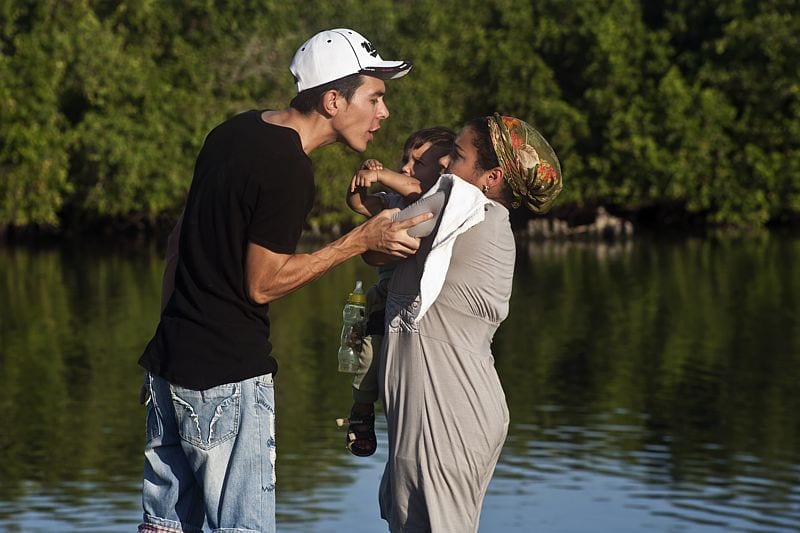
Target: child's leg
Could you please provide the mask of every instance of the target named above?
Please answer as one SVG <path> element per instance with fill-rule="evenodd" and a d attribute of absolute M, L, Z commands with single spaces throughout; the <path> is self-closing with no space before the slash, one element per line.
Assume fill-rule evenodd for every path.
<path fill-rule="evenodd" d="M 360 352 L 358 369 L 354 375 L 353 382 L 352 396 L 355 403 L 372 404 L 378 399 L 378 381 L 377 377 L 378 359 L 381 348 L 384 330 L 385 307 L 388 285 L 388 279 L 382 279 L 367 290 L 367 302 L 365 312 L 367 319 L 367 325 Z"/>
<path fill-rule="evenodd" d="M 380 354 L 383 336 L 382 334 L 372 334 L 366 333 L 363 338 L 361 351 L 358 354 L 359 357 L 358 368 L 353 378 L 352 387 L 352 398 L 355 403 L 373 404 L 378 400 L 378 383 L 377 378 L 378 358 Z"/>
<path fill-rule="evenodd" d="M 353 379 L 352 395 L 354 403 L 351 409 L 347 440 L 347 447 L 355 456 L 368 456 L 373 454 L 377 447 L 377 441 L 374 429 L 374 404 L 378 397 L 378 386 L 377 371 L 384 330 L 385 305 L 389 279 L 384 279 L 372 286 L 367 292 L 367 302 L 365 312 L 367 319 L 367 324 L 359 353 L 359 365 Z"/>

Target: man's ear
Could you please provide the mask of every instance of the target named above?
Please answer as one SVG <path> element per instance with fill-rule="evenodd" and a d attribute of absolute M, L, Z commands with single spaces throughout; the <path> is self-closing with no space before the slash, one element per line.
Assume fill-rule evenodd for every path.
<path fill-rule="evenodd" d="M 320 99 L 320 109 L 323 115 L 329 117 L 335 116 L 339 111 L 341 102 L 340 99 L 341 95 L 340 92 L 335 89 L 331 89 L 323 93 Z"/>

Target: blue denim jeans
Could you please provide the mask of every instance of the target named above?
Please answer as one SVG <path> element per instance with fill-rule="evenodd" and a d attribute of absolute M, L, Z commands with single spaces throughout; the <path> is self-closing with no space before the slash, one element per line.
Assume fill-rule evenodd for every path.
<path fill-rule="evenodd" d="M 146 436 L 143 493 L 144 517 L 139 532 L 201 532 L 205 520 L 213 532 L 275 533 L 275 433 L 274 388 L 271 374 L 198 391 L 171 384 L 159 377 L 148 373 L 146 383 L 150 396 L 147 406 Z"/>

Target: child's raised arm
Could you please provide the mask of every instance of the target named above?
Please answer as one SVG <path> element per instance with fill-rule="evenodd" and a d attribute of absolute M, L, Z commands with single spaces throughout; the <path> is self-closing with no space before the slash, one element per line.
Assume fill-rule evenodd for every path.
<path fill-rule="evenodd" d="M 370 217 L 375 215 L 387 207 L 380 195 L 368 193 L 368 187 L 377 179 L 370 181 L 366 175 L 361 174 L 365 171 L 373 171 L 373 178 L 375 172 L 383 169 L 382 163 L 375 159 L 369 159 L 364 161 L 352 179 L 348 188 L 346 198 L 347 205 L 354 211 L 365 216 Z"/>
<path fill-rule="evenodd" d="M 380 193 L 369 193 L 368 189 L 375 183 L 381 183 L 404 198 L 409 204 L 421 196 L 421 186 L 418 179 L 384 168 L 380 161 L 373 159 L 365 160 L 352 179 L 346 197 L 347 204 L 353 211 L 368 216 L 373 216 L 388 206 L 385 200 L 387 195 Z"/>
<path fill-rule="evenodd" d="M 421 185 L 419 179 L 384 168 L 372 171 L 368 170 L 360 170 L 353 179 L 362 178 L 363 182 L 369 181 L 373 182 L 377 181 L 403 197 L 409 203 L 417 200 L 421 194 Z"/>

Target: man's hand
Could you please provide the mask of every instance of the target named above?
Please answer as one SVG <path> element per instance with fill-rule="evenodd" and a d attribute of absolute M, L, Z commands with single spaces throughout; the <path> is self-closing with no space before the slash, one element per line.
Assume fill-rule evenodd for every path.
<path fill-rule="evenodd" d="M 401 258 L 407 257 L 416 253 L 420 244 L 420 239 L 409 236 L 406 230 L 433 217 L 432 213 L 423 213 L 414 217 L 398 222 L 393 222 L 392 217 L 399 209 L 388 209 L 381 212 L 360 226 L 364 234 L 364 242 L 369 250 L 382 253 Z"/>

